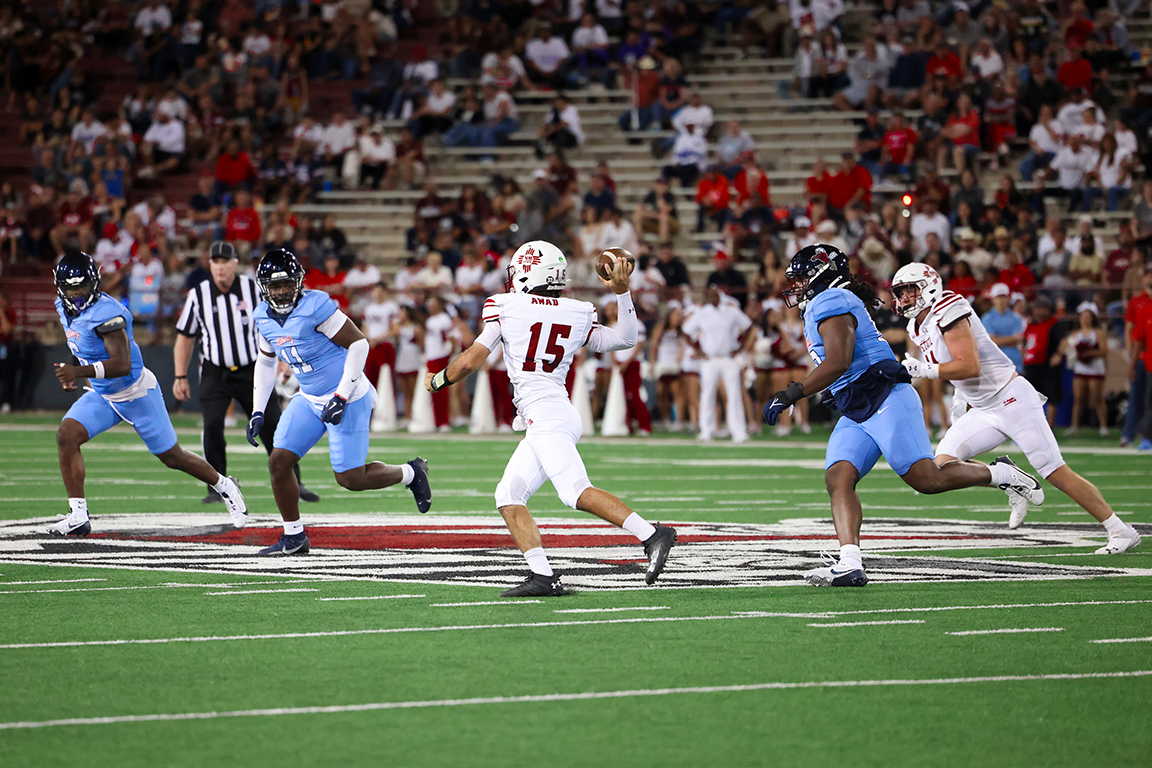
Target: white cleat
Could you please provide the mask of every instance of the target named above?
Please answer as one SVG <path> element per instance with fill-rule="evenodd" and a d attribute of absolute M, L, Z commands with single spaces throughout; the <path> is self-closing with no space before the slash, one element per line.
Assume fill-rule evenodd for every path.
<path fill-rule="evenodd" d="M 1129 525 L 1124 532 L 1119 535 L 1110 535 L 1106 544 L 1094 552 L 1098 555 L 1109 555 L 1120 554 L 1134 548 L 1139 545 L 1141 541 L 1141 537 L 1134 527 Z"/>
<path fill-rule="evenodd" d="M 829 567 L 818 568 L 807 572 L 804 577 L 807 584 L 818 587 L 861 587 L 867 585 L 868 579 L 863 567 L 855 568 L 837 563 Z"/>
<path fill-rule="evenodd" d="M 46 532 L 52 535 L 67 536 L 87 536 L 91 531 L 91 527 L 89 519 L 87 515 L 80 515 L 71 513 L 68 515 L 58 515 L 59 520 L 48 527 Z"/>
<path fill-rule="evenodd" d="M 1040 506 L 1044 500 L 1044 492 L 1038 480 L 1034 477 L 1021 469 L 1007 456 L 1000 456 L 990 464 L 1008 466 L 1012 474 L 1012 481 L 997 486 L 1006 492 L 1011 500 L 1018 496 L 1034 506 Z M 1017 527 L 1023 522 L 1024 514 L 1020 515 L 1020 522 L 1013 526 L 1012 521 L 1016 516 L 1015 505 L 1013 505 L 1013 512 L 1010 521 L 1010 527 Z"/>
<path fill-rule="evenodd" d="M 237 481 L 230 476 L 225 478 L 225 487 L 219 493 L 226 505 L 232 520 L 233 526 L 237 529 L 243 528 L 248 520 L 247 509 Z"/>
<path fill-rule="evenodd" d="M 1023 523 L 1027 515 L 1029 503 L 1025 497 L 1015 493 L 1008 493 L 1010 508 L 1010 516 L 1008 525 L 1009 529 L 1014 530 L 1019 528 Z"/>

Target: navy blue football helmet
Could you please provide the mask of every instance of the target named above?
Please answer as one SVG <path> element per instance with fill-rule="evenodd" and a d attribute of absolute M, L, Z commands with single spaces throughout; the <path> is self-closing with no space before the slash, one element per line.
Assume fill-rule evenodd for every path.
<path fill-rule="evenodd" d="M 783 298 L 787 306 L 798 306 L 802 311 L 814 297 L 828 288 L 846 285 L 851 277 L 847 256 L 834 246 L 823 244 L 814 244 L 801 249 L 791 260 L 786 270 L 787 284 L 783 292 Z"/>
<path fill-rule="evenodd" d="M 278 248 L 269 250 L 260 261 L 257 270 L 257 281 L 265 299 L 274 313 L 287 316 L 295 307 L 303 295 L 304 269 L 295 255 L 286 249 Z"/>
<path fill-rule="evenodd" d="M 95 260 L 89 255 L 80 251 L 71 251 L 63 257 L 54 269 L 54 280 L 57 292 L 67 313 L 74 316 L 78 315 L 93 305 L 100 294 L 100 269 Z"/>

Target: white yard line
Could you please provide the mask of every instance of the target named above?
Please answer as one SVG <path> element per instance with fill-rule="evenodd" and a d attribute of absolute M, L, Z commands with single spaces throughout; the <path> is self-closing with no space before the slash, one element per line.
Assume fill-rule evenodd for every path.
<path fill-rule="evenodd" d="M 0 582 L 0 586 L 25 585 L 52 584 L 59 583 L 101 582 L 108 581 L 103 578 L 79 578 L 77 579 L 43 580 L 31 581 L 22 581 Z"/>
<path fill-rule="evenodd" d="M 287 589 L 242 590 L 233 590 L 214 592 L 206 592 L 205 595 L 240 595 L 281 593 L 292 592 L 318 592 L 318 589 L 302 588 L 289 588 Z"/>
<path fill-rule="evenodd" d="M 1036 633 L 1060 632 L 1065 630 L 1061 627 L 1046 627 L 1044 628 L 1013 628 L 948 632 L 944 634 L 956 636 L 980 635 L 1003 634 Z"/>
<path fill-rule="evenodd" d="M 1014 604 L 966 605 L 915 608 L 899 608 L 844 611 L 828 611 L 828 613 L 838 615 L 852 615 L 909 612 L 931 612 L 961 610 L 988 610 L 1080 606 L 1121 605 L 1143 604 L 1152 603 L 1151 599 L 1147 600 L 1090 601 Z"/>
<path fill-rule="evenodd" d="M 61 589 L 16 590 L 0 591 L 0 595 L 29 594 L 94 592 L 162 589 L 220 587 L 237 587 L 267 584 L 285 584 L 290 582 L 283 580 L 229 584 L 195 583 L 168 583 L 157 585 L 149 585 L 114 587 L 93 587 Z M 65 581 L 105 581 L 105 579 L 79 579 Z M 32 584 L 39 582 L 26 582 Z"/>
<path fill-rule="evenodd" d="M 397 595 L 384 595 L 366 596 L 344 597 L 338 597 L 316 598 L 317 601 L 351 601 L 368 600 L 391 599 L 420 598 L 427 597 L 423 594 L 399 594 Z"/>
<path fill-rule="evenodd" d="M 643 611 L 669 610 L 670 606 L 639 606 L 635 607 L 598 608 L 578 609 L 568 609 L 554 610 L 554 613 L 563 614 L 604 613 L 614 612 Z"/>
<path fill-rule="evenodd" d="M 924 624 L 926 620 L 889 620 L 887 621 L 873 621 L 851 622 L 825 623 L 810 623 L 806 626 L 813 627 L 844 627 L 867 626 L 890 625 L 913 624 Z"/>
<path fill-rule="evenodd" d="M 506 600 L 502 601 L 489 601 L 430 604 L 430 607 L 462 607 L 475 606 L 531 604 L 543 603 L 545 601 L 539 600 L 523 600 L 509 601 Z"/>
<path fill-rule="evenodd" d="M 1136 642 L 1152 642 L 1152 637 L 1141 637 L 1139 638 L 1118 638 L 1093 640 L 1089 642 L 1099 644 L 1131 643 Z"/>
<path fill-rule="evenodd" d="M 241 710 L 217 712 L 151 714 L 58 719 L 41 721 L 20 721 L 0 723 L 0 730 L 31 729 L 62 726 L 98 725 L 165 721 L 204 720 L 245 717 L 263 717 L 324 714 L 389 710 L 554 702 L 777 690 L 960 685 L 989 683 L 1130 678 L 1152 676 L 1152 669 L 1136 671 L 968 677 L 954 678 L 774 682 L 754 684 L 705 686 L 655 689 L 643 689 L 450 699 L 383 702 L 345 705 Z"/>

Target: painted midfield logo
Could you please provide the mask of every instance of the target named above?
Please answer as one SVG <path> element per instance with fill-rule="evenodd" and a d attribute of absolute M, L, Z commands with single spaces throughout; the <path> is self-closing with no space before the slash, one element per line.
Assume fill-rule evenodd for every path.
<path fill-rule="evenodd" d="M 271 517 L 255 519 L 240 532 L 220 524 L 219 515 L 187 514 L 152 515 L 104 515 L 93 519 L 94 535 L 84 539 L 52 539 L 42 533 L 47 521 L 40 519 L 0 523 L 0 562 L 212 573 L 290 575 L 311 578 L 460 584 L 474 586 L 507 586 L 525 571 L 525 564 L 500 520 L 449 515 L 434 519 L 397 516 L 317 516 L 308 522 L 313 554 L 304 557 L 254 558 L 255 549 L 273 543 L 282 532 Z M 1103 567 L 935 555 L 945 551 L 1002 549 L 1097 548 L 1096 525 L 1041 524 L 1010 532 L 1002 524 L 902 519 L 868 519 L 863 539 L 870 579 L 879 582 L 1082 579 L 1106 576 L 1152 575 L 1152 569 L 1127 567 L 1129 562 Z M 836 551 L 830 520 L 802 519 L 770 525 L 669 522 L 678 529 L 678 540 L 658 585 L 674 587 L 765 586 L 799 584 L 805 571 L 820 565 L 820 550 Z M 596 522 L 543 518 L 539 522 L 550 560 L 569 586 L 584 589 L 640 588 L 646 563 L 639 543 L 624 531 Z"/>

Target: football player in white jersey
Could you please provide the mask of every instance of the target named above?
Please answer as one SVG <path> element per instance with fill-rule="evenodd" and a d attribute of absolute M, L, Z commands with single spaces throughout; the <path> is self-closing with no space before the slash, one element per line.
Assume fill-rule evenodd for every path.
<path fill-rule="evenodd" d="M 893 308 L 909 320 L 908 333 L 924 354 L 924 361 L 907 356 L 903 365 L 914 378 L 951 380 L 955 387 L 952 425 L 937 447 L 935 460 L 938 465 L 957 460 L 965 460 L 991 450 L 1010 438 L 1017 443 L 1039 474 L 1074 500 L 1106 528 L 1109 540 L 1095 554 L 1119 554 L 1140 544 L 1140 533 L 1117 517 L 1096 487 L 1068 467 L 1043 412 L 1044 400 L 1026 379 L 1017 375 L 1014 365 L 993 341 L 964 297 L 944 290 L 939 274 L 930 266 L 913 263 L 899 269 L 892 279 Z M 1009 492 L 1011 510 L 1009 528 L 1019 528 L 1027 515 L 1028 500 L 1019 493 Z"/>
<path fill-rule="evenodd" d="M 649 524 L 615 496 L 592 485 L 576 446 L 582 432 L 582 422 L 564 387 L 567 372 L 580 347 L 599 353 L 631 348 L 638 342 L 637 318 L 629 288 L 630 264 L 618 259 L 610 280 L 601 280 L 616 296 L 620 318 L 616 329 L 599 325 L 595 305 L 561 296 L 567 282 L 567 260 L 559 248 L 545 241 L 531 241 L 518 248 L 509 265 L 509 293 L 492 296 L 485 302 L 482 313 L 485 325 L 473 345 L 442 371 L 426 376 L 425 387 L 432 393 L 462 381 L 479 368 L 496 345 L 501 343 L 519 414 L 513 428 L 528 430 L 513 454 L 496 489 L 495 500 L 515 542 L 528 562 L 532 574 L 521 584 L 502 593 L 504 597 L 552 596 L 565 594 L 564 586 L 549 564 L 538 528 L 525 505 L 547 478 L 551 480 L 563 504 L 586 511 L 623 528 L 642 542 L 648 559 L 645 583 L 653 584 L 662 571 L 677 534 L 672 527 Z"/>

